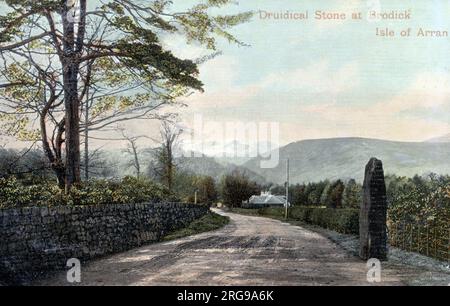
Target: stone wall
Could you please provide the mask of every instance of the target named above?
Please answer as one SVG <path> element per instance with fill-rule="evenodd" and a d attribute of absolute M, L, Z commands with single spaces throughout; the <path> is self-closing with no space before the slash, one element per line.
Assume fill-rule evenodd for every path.
<path fill-rule="evenodd" d="M 66 263 L 69 258 L 77 258 L 84 261 L 101 256 L 127 250 L 147 243 L 159 241 L 168 232 L 184 227 L 192 221 L 206 214 L 209 209 L 204 206 L 175 203 L 149 203 L 145 204 L 132 204 L 85 206 L 35 207 L 18 209 L 0 210 L 0 281 L 15 284 L 23 284 L 50 271 L 65 269 Z"/>

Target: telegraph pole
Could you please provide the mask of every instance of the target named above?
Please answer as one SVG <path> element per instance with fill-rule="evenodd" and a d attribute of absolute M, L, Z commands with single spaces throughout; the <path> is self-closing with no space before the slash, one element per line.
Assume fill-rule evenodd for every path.
<path fill-rule="evenodd" d="M 285 219 L 289 218 L 288 217 L 288 207 L 289 189 L 289 159 L 287 159 L 286 164 L 286 193 L 285 198 L 286 196 L 285 203 Z"/>

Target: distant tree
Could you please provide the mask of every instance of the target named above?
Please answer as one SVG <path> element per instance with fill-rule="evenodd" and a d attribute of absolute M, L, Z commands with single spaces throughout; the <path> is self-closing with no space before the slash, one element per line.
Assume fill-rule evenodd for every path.
<path fill-rule="evenodd" d="M 330 196 L 332 189 L 332 185 L 329 181 L 325 186 L 322 192 L 320 199 L 320 204 L 323 206 L 330 206 Z"/>
<path fill-rule="evenodd" d="M 320 182 L 311 184 L 314 186 L 308 196 L 308 201 L 310 205 L 320 205 L 321 196 L 323 192 L 323 191 L 328 183 L 328 181 L 322 181 Z"/>
<path fill-rule="evenodd" d="M 149 166 L 149 170 L 152 176 L 154 176 L 171 191 L 172 191 L 177 162 L 175 156 L 179 143 L 178 144 L 179 137 L 183 131 L 167 121 L 162 121 L 160 129 L 160 135 L 159 146 L 152 151 L 153 159 Z"/>
<path fill-rule="evenodd" d="M 332 186 L 329 200 L 328 201 L 329 207 L 336 208 L 341 208 L 342 206 L 342 200 L 343 192 L 345 187 L 344 183 L 340 180 L 337 180 Z"/>
<path fill-rule="evenodd" d="M 12 149 L 0 149 L 0 177 L 8 178 L 13 176 L 25 183 L 39 183 L 54 179 L 54 176 L 50 166 L 45 156 L 41 150 L 32 147 L 20 150 Z"/>
<path fill-rule="evenodd" d="M 195 184 L 196 189 L 197 193 L 197 202 L 211 205 L 212 204 L 216 201 L 218 197 L 218 193 L 216 187 L 216 185 L 214 179 L 210 176 L 201 176 L 196 179 Z"/>
<path fill-rule="evenodd" d="M 308 183 L 305 187 L 304 194 L 304 196 L 303 194 L 305 200 L 304 205 L 310 205 L 309 200 L 309 195 L 314 189 L 314 188 L 312 183 Z"/>
<path fill-rule="evenodd" d="M 196 188 L 195 183 L 197 179 L 197 175 L 193 173 L 181 169 L 177 169 L 174 173 L 172 191 L 176 196 L 184 201 L 193 202 L 193 196 L 195 192 Z"/>
<path fill-rule="evenodd" d="M 316 192 L 317 186 L 315 183 L 309 183 L 308 186 L 309 184 L 308 192 L 309 190 L 307 197 L 307 203 L 309 206 L 313 206 L 315 201 Z"/>
<path fill-rule="evenodd" d="M 307 205 L 307 201 L 308 199 L 305 193 L 306 186 L 302 184 L 295 184 L 297 185 L 292 185 L 290 188 L 290 200 L 289 200 L 292 205 Z"/>
<path fill-rule="evenodd" d="M 385 177 L 386 189 L 387 200 L 388 206 L 389 206 L 393 205 L 395 201 L 397 196 L 402 193 L 402 191 L 408 183 L 409 179 L 405 177 L 401 177 L 394 175 L 388 175 Z"/>
<path fill-rule="evenodd" d="M 88 167 L 85 166 L 86 158 L 83 159 L 81 163 L 82 176 L 84 176 L 86 180 L 90 179 L 120 177 L 117 165 L 108 159 L 108 153 L 100 148 L 89 151 L 87 155 Z M 88 171 L 88 175 L 86 175 L 85 171 Z"/>
<path fill-rule="evenodd" d="M 362 202 L 362 186 L 355 181 L 354 179 L 350 179 L 346 185 L 343 193 L 342 200 L 342 206 L 345 208 L 359 208 Z"/>
<path fill-rule="evenodd" d="M 272 194 L 277 195 L 284 195 L 285 193 L 285 187 L 283 187 L 285 186 L 275 185 L 273 186 L 269 189 Z"/>
<path fill-rule="evenodd" d="M 257 185 L 257 183 L 250 181 L 247 176 L 236 170 L 229 174 L 224 176 L 221 181 L 221 194 L 224 204 L 228 205 L 232 207 L 240 207 L 243 201 L 247 200 L 253 195 L 259 194 L 261 190 L 260 186 Z"/>
<path fill-rule="evenodd" d="M 123 152 L 131 156 L 129 160 L 127 165 L 135 169 L 136 177 L 140 178 L 142 170 L 141 169 L 142 167 L 140 159 L 140 155 L 145 152 L 143 152 L 139 149 L 138 144 L 138 140 L 141 138 L 147 138 L 149 137 L 143 135 L 133 136 L 129 135 L 123 128 L 118 128 L 120 131 L 124 140 L 127 142 L 127 148 Z"/>

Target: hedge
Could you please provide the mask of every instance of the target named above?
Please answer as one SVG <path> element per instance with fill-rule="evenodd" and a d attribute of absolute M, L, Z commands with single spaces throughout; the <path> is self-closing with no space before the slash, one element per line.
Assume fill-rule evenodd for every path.
<path fill-rule="evenodd" d="M 120 180 L 93 180 L 88 182 L 84 182 L 72 188 L 68 195 L 54 183 L 46 183 L 27 186 L 13 177 L 6 179 L 0 177 L 0 209 L 7 208 L 13 208 L 35 206 L 83 205 L 110 204 L 140 203 L 147 202 L 172 201 L 178 201 L 167 188 L 146 178 L 125 177 Z"/>
<path fill-rule="evenodd" d="M 352 234 L 359 235 L 359 209 L 339 209 L 329 208 L 313 207 L 295 206 L 289 209 L 289 218 L 293 220 L 300 221 L 326 228 L 345 234 Z M 262 208 L 258 210 L 258 213 L 265 216 L 282 217 L 284 216 L 284 208 L 274 208 Z"/>

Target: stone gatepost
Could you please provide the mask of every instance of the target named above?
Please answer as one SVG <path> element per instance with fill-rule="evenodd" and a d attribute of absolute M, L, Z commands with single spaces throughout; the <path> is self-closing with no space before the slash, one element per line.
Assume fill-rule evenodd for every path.
<path fill-rule="evenodd" d="M 359 256 L 363 259 L 376 258 L 380 260 L 387 260 L 387 232 L 386 228 L 387 210 L 386 190 L 383 167 L 381 161 L 372 157 L 366 166 L 363 188 L 363 202 L 360 208 L 359 224 L 360 246 Z"/>

